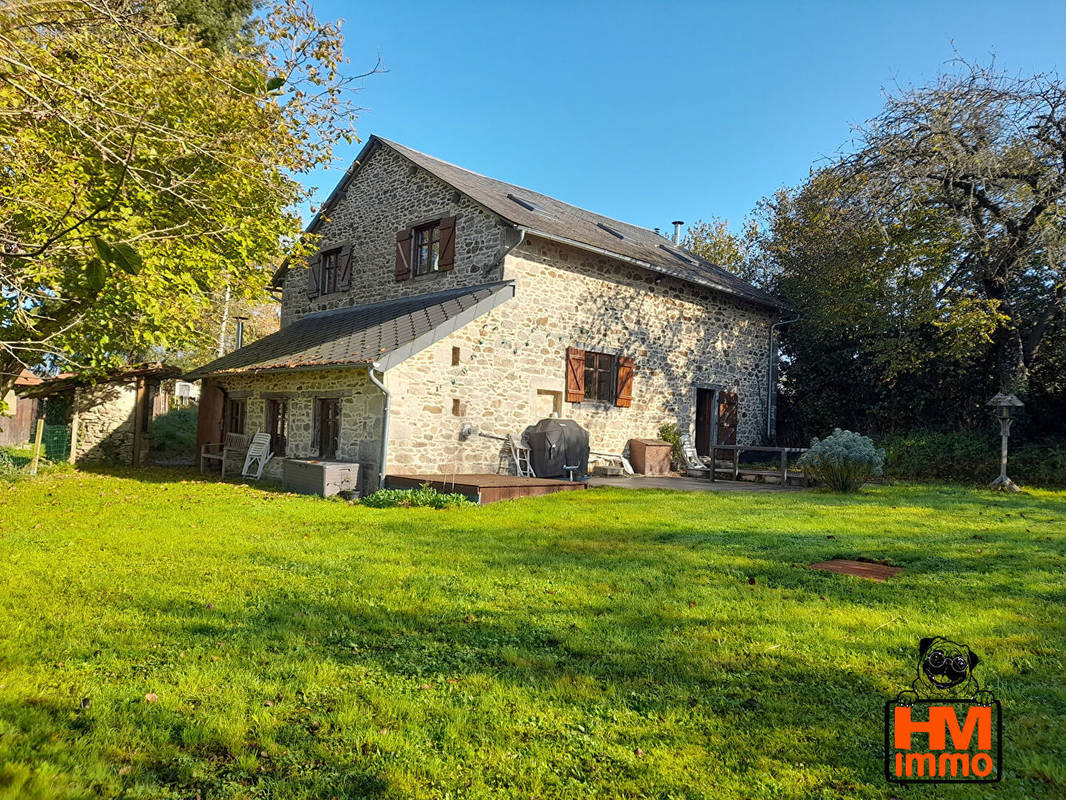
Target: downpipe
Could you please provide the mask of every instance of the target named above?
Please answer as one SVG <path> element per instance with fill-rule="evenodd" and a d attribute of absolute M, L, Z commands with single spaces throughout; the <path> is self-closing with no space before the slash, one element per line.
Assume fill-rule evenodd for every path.
<path fill-rule="evenodd" d="M 377 378 L 374 371 L 378 369 L 383 379 L 384 372 L 376 361 L 367 370 L 369 379 L 382 391 L 384 398 L 383 426 L 381 446 L 380 450 L 379 475 L 378 482 L 379 488 L 385 488 L 386 468 L 391 405 L 391 394 L 382 381 Z"/>
<path fill-rule="evenodd" d="M 767 380 L 766 411 L 766 438 L 768 443 L 773 442 L 775 439 L 771 417 L 774 395 L 776 387 L 775 372 L 775 364 L 777 352 L 775 334 L 777 328 L 797 322 L 802 319 L 803 315 L 799 314 L 792 319 L 779 321 L 770 326 L 768 341 Z"/>

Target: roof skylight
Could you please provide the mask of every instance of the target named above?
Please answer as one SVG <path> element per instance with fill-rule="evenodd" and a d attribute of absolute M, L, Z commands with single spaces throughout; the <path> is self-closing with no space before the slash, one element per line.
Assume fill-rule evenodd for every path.
<path fill-rule="evenodd" d="M 597 223 L 597 227 L 620 239 L 624 239 L 625 238 L 623 234 L 615 229 L 603 223 Z"/>
<path fill-rule="evenodd" d="M 695 266 L 699 263 L 694 259 L 674 249 L 660 243 L 659 247 L 674 257 L 678 260 L 690 265 Z"/>
<path fill-rule="evenodd" d="M 518 196 L 512 193 L 508 193 L 507 196 L 511 201 L 530 211 L 537 213 L 546 214 L 547 212 L 544 208 L 532 201 Z"/>

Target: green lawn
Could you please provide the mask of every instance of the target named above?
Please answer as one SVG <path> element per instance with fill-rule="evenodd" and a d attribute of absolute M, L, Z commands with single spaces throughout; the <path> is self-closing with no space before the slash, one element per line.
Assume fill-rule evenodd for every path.
<path fill-rule="evenodd" d="M 193 473 L 157 471 L 140 474 L 56 473 L 0 487 L 0 798 L 686 797 L 739 798 L 931 797 L 1064 798 L 1066 789 L 1066 491 L 1006 497 L 958 488 L 881 486 L 853 499 L 816 494 L 693 494 L 600 490 L 454 510 L 375 510 L 227 484 L 202 483 Z M 919 637 L 941 633 L 971 645 L 983 658 L 976 675 L 1004 702 L 1006 775 L 1001 786 L 894 790 L 884 783 L 880 758 L 883 703 L 911 680 Z M 805 565 L 835 556 L 888 560 L 906 571 L 886 584 L 810 571 Z"/>

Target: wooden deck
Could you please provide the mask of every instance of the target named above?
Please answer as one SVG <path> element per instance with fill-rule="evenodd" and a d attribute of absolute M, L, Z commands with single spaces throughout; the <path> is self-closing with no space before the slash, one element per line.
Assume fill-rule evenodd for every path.
<path fill-rule="evenodd" d="M 544 495 L 562 491 L 585 490 L 587 483 L 551 479 L 531 478 L 494 474 L 388 474 L 385 485 L 389 488 L 417 488 L 424 484 L 429 484 L 439 491 L 460 493 L 481 504 L 523 497 Z"/>

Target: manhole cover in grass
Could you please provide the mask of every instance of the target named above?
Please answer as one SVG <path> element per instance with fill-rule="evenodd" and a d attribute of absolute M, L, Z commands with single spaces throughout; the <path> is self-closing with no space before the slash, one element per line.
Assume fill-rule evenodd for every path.
<path fill-rule="evenodd" d="M 876 563 L 843 559 L 832 559 L 827 561 L 811 564 L 809 568 L 840 574 L 847 574 L 879 581 L 883 581 L 887 578 L 895 575 L 902 571 L 902 567 L 894 567 Z"/>

